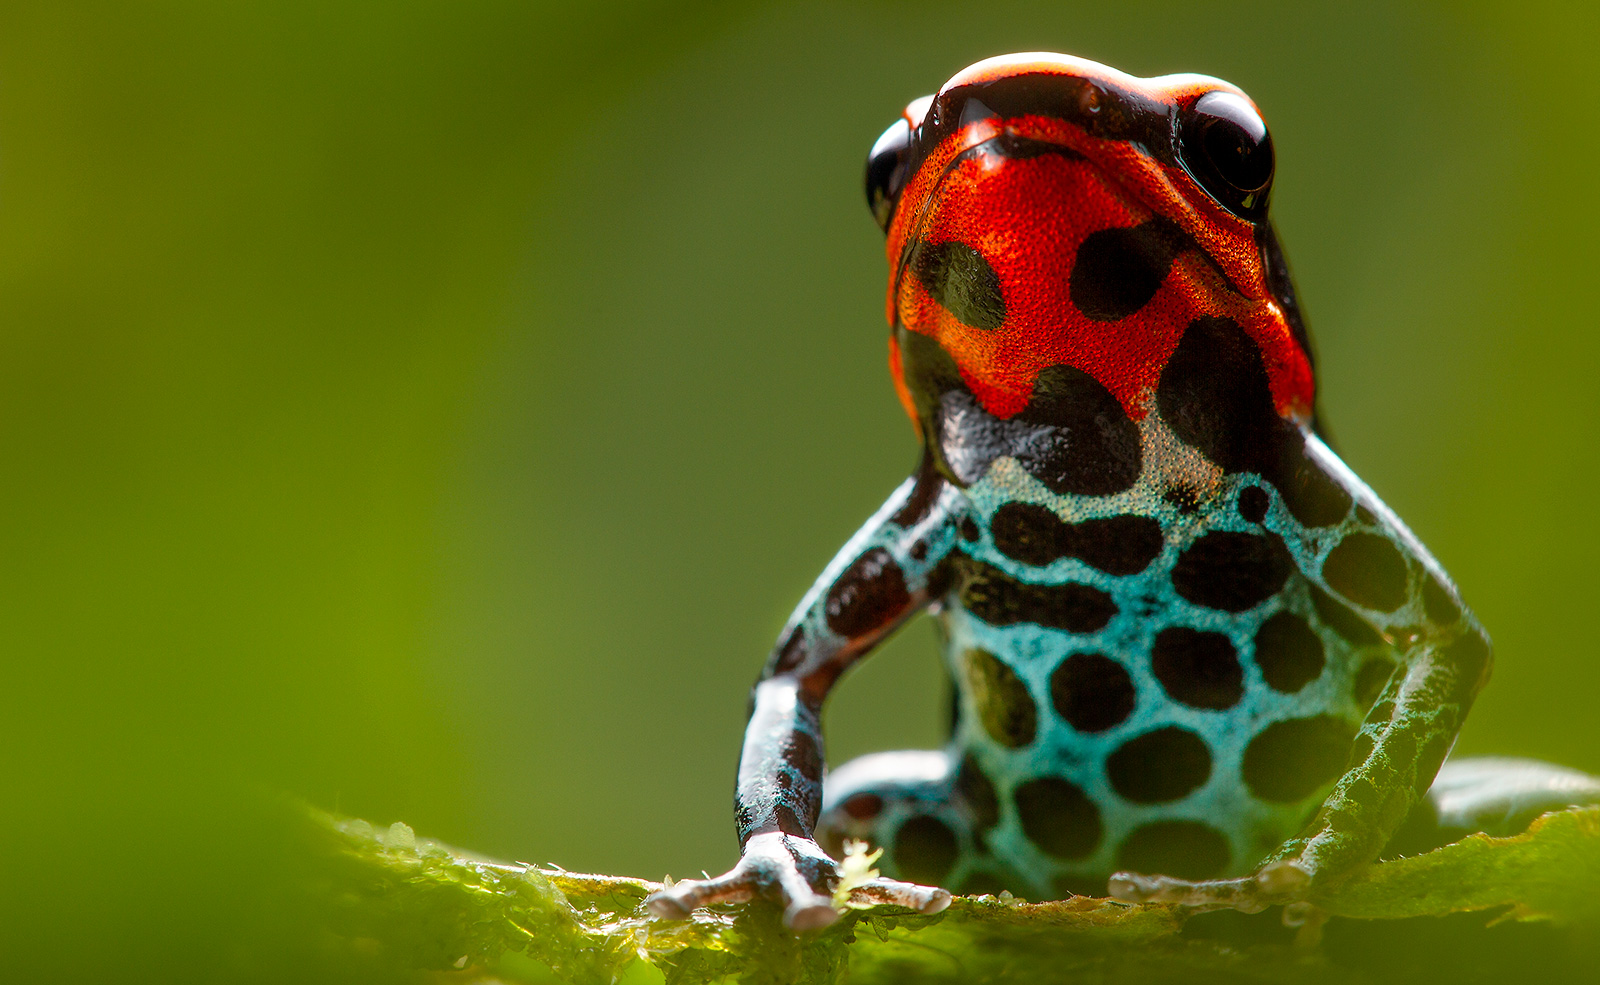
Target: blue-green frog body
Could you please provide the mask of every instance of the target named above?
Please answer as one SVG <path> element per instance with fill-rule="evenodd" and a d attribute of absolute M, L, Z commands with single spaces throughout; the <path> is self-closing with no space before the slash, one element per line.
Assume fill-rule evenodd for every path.
<path fill-rule="evenodd" d="M 1029 54 L 979 62 L 906 110 L 868 159 L 868 199 L 887 236 L 891 375 L 925 449 L 919 469 L 841 551 L 797 609 L 756 687 L 735 796 L 743 859 L 728 875 L 678 884 L 650 901 L 657 914 L 679 916 L 704 903 L 772 895 L 797 929 L 830 922 L 837 858 L 847 837 L 884 847 L 884 877 L 860 891 L 869 897 L 934 911 L 956 892 L 1012 891 L 1035 899 L 1082 893 L 1247 909 L 1307 898 L 1377 858 L 1404 822 L 1439 808 L 1425 798 L 1491 665 L 1489 640 L 1436 560 L 1316 434 L 1311 348 L 1266 208 L 1273 172 L 1271 139 L 1253 104 L 1231 85 L 1196 75 L 1141 80 L 1068 55 Z M 944 750 L 877 754 L 843 765 L 823 783 L 821 704 L 842 673 L 907 618 L 926 609 L 938 620 L 955 695 L 952 735 Z M 1596 796 L 1593 780 L 1535 764 L 1481 761 L 1454 775 L 1453 824 L 1515 787 L 1513 815 Z"/>

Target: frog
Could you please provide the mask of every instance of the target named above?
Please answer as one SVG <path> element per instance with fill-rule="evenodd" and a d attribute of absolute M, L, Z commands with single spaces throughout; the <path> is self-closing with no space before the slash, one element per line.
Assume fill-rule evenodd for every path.
<path fill-rule="evenodd" d="M 1600 800 L 1600 780 L 1528 759 L 1446 759 L 1492 664 L 1491 640 L 1447 573 L 1399 517 L 1330 448 L 1318 409 L 1311 339 L 1268 207 L 1275 171 L 1273 141 L 1257 106 L 1238 86 L 1197 73 L 1138 78 L 1082 57 L 1035 51 L 980 60 L 907 107 L 872 147 L 865 172 L 869 208 L 886 237 L 889 375 L 922 445 L 917 469 L 843 546 L 793 611 L 753 688 L 734 795 L 741 859 L 727 874 L 671 884 L 646 900 L 654 915 L 682 919 L 697 907 L 764 897 L 781 903 L 788 927 L 809 931 L 837 920 L 842 858 L 853 840 L 882 850 L 877 869 L 847 886 L 854 899 L 938 913 L 957 891 L 1053 900 L 1079 894 L 1205 909 L 1301 904 L 1386 855 L 1440 845 L 1469 831 L 1512 832 L 1542 811 Z M 825 774 L 822 704 L 844 673 L 913 616 L 927 611 L 938 629 L 953 702 L 945 748 L 868 754 Z"/>

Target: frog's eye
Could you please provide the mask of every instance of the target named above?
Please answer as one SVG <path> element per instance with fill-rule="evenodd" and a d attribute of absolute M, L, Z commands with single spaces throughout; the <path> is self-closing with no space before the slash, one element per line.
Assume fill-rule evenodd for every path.
<path fill-rule="evenodd" d="M 1201 186 L 1225 208 L 1244 219 L 1257 222 L 1263 217 L 1274 170 L 1274 157 L 1271 138 L 1264 122 L 1247 100 L 1232 92 L 1214 91 L 1200 98 L 1179 123 L 1179 149 L 1185 167 Z"/>
<path fill-rule="evenodd" d="M 912 127 L 904 117 L 886 129 L 871 148 L 866 165 L 865 181 L 867 201 L 874 217 L 882 229 L 887 230 L 906 177 L 906 167 Z"/>

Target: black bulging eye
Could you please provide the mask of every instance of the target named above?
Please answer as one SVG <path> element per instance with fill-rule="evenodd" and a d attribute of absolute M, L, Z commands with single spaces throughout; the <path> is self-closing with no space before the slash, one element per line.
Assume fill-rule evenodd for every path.
<path fill-rule="evenodd" d="M 865 186 L 868 203 L 874 218 L 886 233 L 906 178 L 907 159 L 910 145 L 911 127 L 903 117 L 886 129 L 872 147 L 866 163 Z"/>
<path fill-rule="evenodd" d="M 1181 157 L 1186 168 L 1201 186 L 1230 212 L 1252 222 L 1263 219 L 1274 170 L 1274 156 L 1270 134 L 1261 118 L 1245 98 L 1233 93 L 1215 90 L 1199 99 L 1180 122 L 1179 142 Z"/>

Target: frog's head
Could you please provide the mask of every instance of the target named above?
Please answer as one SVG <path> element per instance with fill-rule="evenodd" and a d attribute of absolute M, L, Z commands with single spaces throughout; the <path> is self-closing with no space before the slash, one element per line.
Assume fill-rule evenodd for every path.
<path fill-rule="evenodd" d="M 887 234 L 892 367 L 903 404 L 923 424 L 937 399 L 905 365 L 910 345 L 926 353 L 933 339 L 986 412 L 1004 420 L 1027 408 L 1041 370 L 1069 366 L 1097 380 L 1136 422 L 1147 414 L 1165 367 L 1192 323 L 1223 324 L 1266 372 L 1276 414 L 1299 425 L 1309 422 L 1315 395 L 1309 347 L 1267 208 L 1274 166 L 1271 138 L 1254 104 L 1236 87 L 1198 74 L 1139 79 L 1084 59 L 1048 52 L 985 59 L 954 76 L 937 94 L 914 101 L 873 147 L 867 166 L 868 203 Z"/>

